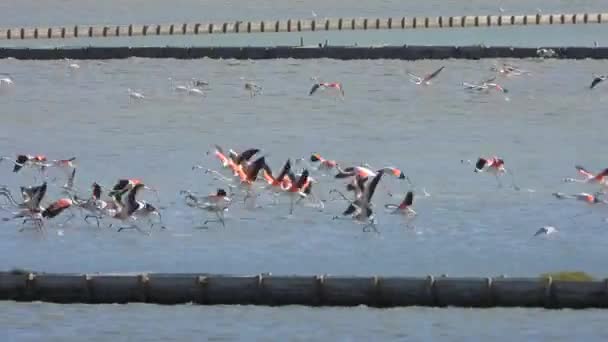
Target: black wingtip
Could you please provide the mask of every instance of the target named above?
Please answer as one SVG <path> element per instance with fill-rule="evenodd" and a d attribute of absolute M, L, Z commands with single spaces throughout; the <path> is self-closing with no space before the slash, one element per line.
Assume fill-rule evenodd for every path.
<path fill-rule="evenodd" d="M 479 158 L 477 162 L 476 163 L 474 172 L 480 172 L 485 166 L 487 162 L 487 160 L 483 158 Z"/>
<path fill-rule="evenodd" d="M 414 195 L 412 191 L 409 191 L 406 195 L 405 199 L 404 200 L 404 204 L 408 206 L 413 205 Z"/>

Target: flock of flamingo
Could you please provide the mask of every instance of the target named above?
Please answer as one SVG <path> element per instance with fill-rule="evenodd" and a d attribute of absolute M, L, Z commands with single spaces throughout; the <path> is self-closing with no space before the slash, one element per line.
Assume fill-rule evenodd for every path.
<path fill-rule="evenodd" d="M 340 162 L 312 153 L 308 158 L 287 159 L 278 172 L 273 172 L 264 155 L 259 156 L 260 149 L 252 148 L 238 152 L 232 149 L 226 150 L 217 145 L 209 152 L 219 163 L 219 169 L 198 165 L 192 166 L 193 170 L 202 170 L 222 184 L 212 194 L 201 194 L 186 190 L 180 192 L 186 205 L 209 213 L 202 225 L 207 228 L 209 223 L 218 223 L 225 227 L 225 213 L 231 206 L 240 201 L 245 205 L 255 205 L 255 199 L 263 193 L 271 195 L 276 204 L 286 200 L 289 205 L 289 215 L 293 214 L 296 207 L 305 203 L 323 210 L 327 199 L 321 199 L 314 190 L 322 177 L 333 179 L 339 183 L 328 193 L 337 197 L 330 199 L 344 201 L 346 209 L 332 219 L 347 219 L 363 225 L 363 232 L 373 231 L 378 233 L 375 206 L 372 200 L 383 178 L 390 177 L 400 182 L 405 181 L 410 188 L 414 185 L 401 169 L 391 166 L 374 168 L 368 164 L 342 166 Z M 22 220 L 23 226 L 20 230 L 30 227 L 43 231 L 46 223 L 65 212 L 70 213 L 63 225 L 77 216 L 75 212 L 79 212 L 86 223 L 100 225 L 110 219 L 109 227 L 118 226 L 118 231 L 133 229 L 148 235 L 156 225 L 165 230 L 160 207 L 139 198 L 139 194 L 146 190 L 154 192 L 159 200 L 157 191 L 138 179 L 119 179 L 111 186 L 106 187 L 94 181 L 88 192 L 82 193 L 75 187 L 76 158 L 51 160 L 42 155 L 28 155 L 20 154 L 16 158 L 0 157 L 0 162 L 11 162 L 13 174 L 26 169 L 34 170 L 35 179 L 40 175 L 43 179 L 34 185 L 20 187 L 20 198 L 16 198 L 8 186 L 0 186 L 0 197 L 4 199 L 0 209 L 9 215 L 3 221 Z M 580 166 L 575 166 L 581 178 L 565 178 L 564 182 L 597 184 L 601 187 L 596 194 L 583 193 L 567 194 L 559 192 L 552 194 L 558 199 L 574 199 L 592 204 L 601 203 L 608 204 L 601 196 L 608 187 L 608 168 L 595 174 Z M 473 172 L 491 174 L 496 178 L 498 186 L 502 187 L 501 177 L 512 172 L 506 168 L 502 157 L 479 157 L 476 162 L 461 160 L 463 164 L 473 166 Z M 408 228 L 417 214 L 413 208 L 415 195 L 413 190 L 409 190 L 399 203 L 388 203 L 383 206 L 385 213 L 402 215 Z M 61 197 L 46 201 L 50 186 L 59 189 Z M 547 226 L 539 229 L 535 235 L 551 234 L 557 231 L 554 227 Z M 58 170 L 66 179 L 64 184 L 57 183 L 59 177 L 51 178 L 50 170 Z M 512 177 L 512 189 L 521 190 Z M 384 185 L 384 189 L 391 198 L 396 196 Z M 430 195 L 423 190 L 425 197 Z"/>
<path fill-rule="evenodd" d="M 321 178 L 333 178 L 342 182 L 328 192 L 338 197 L 331 199 L 344 201 L 347 208 L 333 219 L 348 219 L 363 225 L 363 231 L 377 231 L 375 206 L 372 200 L 378 186 L 384 177 L 392 177 L 413 186 L 408 176 L 397 167 L 390 166 L 375 168 L 367 164 L 345 164 L 313 152 L 308 158 L 287 159 L 278 173 L 272 171 L 264 155 L 257 157 L 261 149 L 251 148 L 238 152 L 232 149 L 226 150 L 215 144 L 212 154 L 219 161 L 220 169 L 195 164 L 194 169 L 200 169 L 222 183 L 213 194 L 200 194 L 189 191 L 180 192 L 187 206 L 207 212 L 212 216 L 204 221 L 203 227 L 214 222 L 225 226 L 225 212 L 240 199 L 245 204 L 252 201 L 262 193 L 271 193 L 275 202 L 288 201 L 290 216 L 298 205 L 306 202 L 323 210 L 326 200 L 320 198 L 313 189 Z M 43 155 L 20 154 L 15 157 L 0 157 L 0 162 L 11 162 L 13 174 L 26 169 L 36 169 L 34 185 L 20 187 L 20 199 L 16 198 L 8 186 L 0 186 L 0 198 L 5 199 L 0 205 L 0 210 L 8 214 L 3 221 L 22 220 L 23 226 L 22 230 L 30 226 L 44 232 L 45 222 L 54 219 L 66 211 L 70 213 L 64 224 L 76 217 L 74 211 L 79 211 L 87 223 L 95 223 L 98 227 L 107 220 L 113 221 L 108 226 L 119 225 L 118 231 L 133 229 L 148 235 L 156 224 L 162 229 L 166 228 L 162 221 L 161 206 L 152 204 L 139 198 L 142 191 L 149 190 L 158 195 L 156 190 L 137 179 L 119 179 L 114 185 L 106 187 L 96 182 L 92 183 L 89 191 L 82 193 L 73 185 L 76 174 L 76 158 L 51 160 Z M 589 183 L 601 185 L 597 193 L 553 194 L 557 199 L 574 199 L 592 204 L 601 203 L 608 204 L 601 196 L 608 187 L 608 168 L 595 174 L 580 166 L 575 167 L 582 178 L 564 178 L 565 182 Z M 491 174 L 496 178 L 498 186 L 502 186 L 501 177 L 509 173 L 513 189 L 518 190 L 512 170 L 506 168 L 504 160 L 498 156 L 478 157 L 476 162 L 462 160 L 462 164 L 472 164 L 474 172 Z M 407 227 L 417 214 L 413 207 L 415 195 L 413 190 L 408 190 L 399 203 L 388 203 L 383 206 L 388 213 L 403 215 Z M 463 83 L 464 88 L 471 91 L 488 92 L 492 90 L 507 92 L 505 88 L 495 82 L 495 76 L 478 83 Z M 309 92 L 311 96 L 318 92 L 330 90 L 343 97 L 344 89 L 340 82 L 315 82 Z M 419 76 L 408 72 L 411 82 L 420 86 L 427 86 L 446 68 L 443 66 L 425 76 Z M 511 64 L 503 64 L 490 69 L 498 75 L 511 76 L 525 75 L 529 73 Z M 193 80 L 191 85 L 177 86 L 175 90 L 196 94 L 203 92 L 201 88 L 208 85 L 206 81 Z M 251 97 L 261 94 L 263 87 L 252 82 L 246 82 L 244 87 Z M 48 170 L 59 170 L 65 175 L 66 181 L 63 185 L 56 184 L 57 178 L 49 178 Z M 52 201 L 46 201 L 48 189 L 52 186 L 59 188 L 62 196 Z M 0 86 L 12 86 L 14 82 L 9 74 L 1 74 Z M 538 230 L 535 235 L 551 234 L 557 231 L 554 227 L 546 226 Z M 590 87 L 594 88 L 608 77 L 595 75 Z M 131 98 L 144 99 L 145 95 L 129 90 Z M 392 192 L 384 187 L 390 197 L 394 197 Z M 77 64 L 72 63 L 69 68 L 77 69 Z M 43 176 L 37 183 L 37 175 Z M 143 229 L 144 223 L 151 229 Z"/>

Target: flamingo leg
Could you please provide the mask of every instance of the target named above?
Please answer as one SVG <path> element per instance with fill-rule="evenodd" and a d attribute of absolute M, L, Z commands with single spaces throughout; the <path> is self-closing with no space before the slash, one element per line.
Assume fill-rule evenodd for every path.
<path fill-rule="evenodd" d="M 499 175 L 497 174 L 495 174 L 495 177 L 497 182 L 497 186 L 498 188 L 502 188 L 503 186 L 503 185 L 500 179 L 499 180 Z"/>
<path fill-rule="evenodd" d="M 150 235 L 150 233 L 143 230 L 138 226 L 134 224 L 129 226 L 124 227 L 120 227 L 117 231 L 118 232 L 120 232 L 124 230 L 130 229 L 134 229 L 141 233 L 146 235 Z"/>
<path fill-rule="evenodd" d="M 221 223 L 224 228 L 225 228 L 225 224 L 224 220 L 220 215 L 220 214 L 216 212 L 216 219 L 210 219 L 206 220 L 203 222 L 203 226 L 206 226 L 208 223 L 217 222 Z"/>
<path fill-rule="evenodd" d="M 378 234 L 380 234 L 379 230 L 377 228 L 375 223 L 374 222 L 370 222 L 362 228 L 362 231 L 365 232 L 370 232 L 372 231 Z"/>
<path fill-rule="evenodd" d="M 94 215 L 86 215 L 84 218 L 85 222 L 88 223 L 89 223 L 88 220 L 90 218 L 95 218 L 96 220 L 97 225 L 98 229 L 100 226 L 100 221 L 101 217 Z"/>

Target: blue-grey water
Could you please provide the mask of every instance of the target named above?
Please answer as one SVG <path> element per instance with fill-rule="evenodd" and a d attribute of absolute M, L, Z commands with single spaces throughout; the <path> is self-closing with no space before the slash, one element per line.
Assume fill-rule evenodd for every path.
<path fill-rule="evenodd" d="M 5 0 L 0 3 L 1 27 L 97 25 L 162 24 L 205 23 L 243 20 L 247 21 L 299 19 L 317 19 L 343 17 L 394 17 L 472 15 L 508 15 L 546 13 L 596 13 L 607 12 L 608 0 L 496 0 L 448 1 L 442 0 L 412 1 L 386 0 L 369 2 L 349 0 L 338 1 L 305 0 L 271 0 L 243 3 L 237 0 L 179 0 L 173 1 L 151 0 L 107 0 L 102 2 L 90 0 L 55 0 L 42 2 L 35 0 Z M 509 27 L 482 29 L 421 29 L 411 30 L 339 32 L 306 32 L 299 34 L 264 34 L 212 35 L 134 38 L 7 41 L 0 40 L 1 46 L 33 46 L 37 47 L 60 46 L 123 46 L 170 45 L 175 46 L 192 45 L 237 46 L 260 45 L 266 46 L 299 44 L 301 36 L 305 45 L 316 45 L 327 40 L 330 45 L 356 44 L 361 45 L 379 44 L 464 45 L 476 44 L 526 46 L 593 46 L 594 42 L 605 45 L 608 25 L 554 25 L 534 27 Z"/>
<path fill-rule="evenodd" d="M 554 199 L 550 193 L 591 191 L 595 188 L 563 183 L 563 177 L 574 176 L 576 162 L 596 171 L 605 166 L 601 153 L 607 121 L 602 111 L 606 104 L 603 87 L 589 92 L 590 75 L 607 67 L 604 61 L 513 61 L 531 75 L 498 79 L 510 92 L 506 94 L 471 94 L 462 89 L 459 82 L 487 77 L 493 61 L 304 61 L 289 60 L 249 62 L 199 60 L 193 61 L 131 59 L 110 62 L 80 61 L 78 70 L 69 69 L 68 62 L 1 61 L 2 70 L 13 74 L 15 86 L 3 89 L 3 122 L 0 133 L 3 154 L 43 153 L 52 158 L 79 157 L 77 184 L 84 191 L 93 180 L 109 185 L 119 177 L 139 178 L 159 189 L 167 231 L 155 231 L 149 236 L 87 225 L 77 219 L 62 227 L 60 218 L 49 224 L 45 236 L 33 231 L 18 232 L 20 222 L 3 223 L 0 231 L 1 269 L 16 267 L 59 272 L 192 272 L 301 274 L 414 275 L 436 274 L 533 276 L 546 271 L 581 270 L 603 277 L 608 211 L 605 207 Z M 410 229 L 401 218 L 378 211 L 378 234 L 362 233 L 360 225 L 330 219 L 345 208 L 344 202 L 328 202 L 324 211 L 300 206 L 290 218 L 286 201 L 272 207 L 268 197 L 257 200 L 264 207 L 250 211 L 238 202 L 230 210 L 226 228 L 196 229 L 207 216 L 184 206 L 178 193 L 181 188 L 209 192 L 221 185 L 191 167 L 194 163 L 218 168 L 218 162 L 205 154 L 215 142 L 241 150 L 250 146 L 261 147 L 275 169 L 285 160 L 318 152 L 342 162 L 399 166 L 410 176 L 420 194 L 423 188 L 432 195 L 414 203 L 419 215 Z M 363 339 L 370 333 L 357 321 L 388 320 L 384 338 L 393 338 L 390 321 L 398 317 L 417 320 L 461 328 L 455 335 L 469 333 L 460 311 L 397 310 L 390 314 L 368 309 L 347 310 L 279 309 L 231 309 L 179 308 L 185 317 L 192 310 L 213 316 L 214 310 L 224 310 L 223 320 L 240 322 L 232 328 L 257 331 L 260 320 L 244 312 L 267 311 L 282 319 L 263 323 L 283 326 L 277 336 L 302 329 L 297 322 L 315 311 L 336 319 L 318 334 L 328 338 L 345 330 L 332 325 L 352 324 L 352 336 Z M 99 339 L 115 330 L 113 310 L 131 310 L 152 320 L 168 308 L 149 306 L 94 308 L 60 308 L 75 329 L 87 329 L 73 316 L 102 316 Z M 459 161 L 496 153 L 505 158 L 523 191 L 512 190 L 506 177 L 501 189 L 490 175 L 477 174 Z M 347 97 L 342 101 L 328 96 L 308 97 L 311 76 L 344 82 Z M 523 311 L 493 310 L 471 315 L 504 325 L 505 331 L 521 325 L 527 315 L 542 315 Z M 211 86 L 205 98 L 174 94 L 168 77 L 181 81 L 196 77 L 208 80 Z M 442 64 L 447 68 L 431 87 L 417 87 L 407 81 L 405 70 L 422 73 Z M 3 163 L 2 182 L 13 187 L 31 183 L 34 172 L 10 173 L 11 164 Z M 40 310 L 54 311 L 55 306 L 2 303 L 6 309 L 36 313 Z M 242 77 L 263 84 L 265 93 L 252 99 L 244 90 Z M 42 316 L 39 328 L 9 330 L 15 338 L 38 334 L 44 325 L 55 325 Z M 397 193 L 405 193 L 408 184 L 386 177 L 383 185 Z M 556 225 L 558 234 L 533 239 L 532 234 L 543 225 Z M 318 174 L 320 197 L 339 182 Z M 137 103 L 127 96 L 127 87 L 143 92 L 148 98 Z M 579 312 L 565 311 L 549 315 L 585 321 Z M 375 199 L 379 208 L 392 200 L 381 190 Z M 170 325 L 191 325 L 171 314 Z M 429 331 L 417 337 L 440 335 L 441 329 Z M 138 331 L 134 336 L 157 336 L 149 331 Z M 56 187 L 49 193 L 49 199 L 59 196 Z M 61 327 L 54 327 L 57 334 L 67 334 Z M 167 328 L 166 335 L 181 329 Z"/>
<path fill-rule="evenodd" d="M 606 88 L 587 89 L 592 74 L 606 72 L 606 61 L 511 61 L 532 74 L 497 80 L 511 91 L 507 94 L 470 94 L 460 87 L 462 81 L 474 82 L 490 76 L 489 67 L 502 61 L 295 61 L 188 61 L 132 59 L 117 61 L 76 61 L 81 69 L 68 68 L 73 61 L 0 61 L 0 71 L 12 74 L 15 86 L 1 88 L 0 154 L 41 153 L 53 158 L 78 157 L 77 186 L 85 191 L 93 180 L 109 185 L 119 178 L 139 178 L 159 190 L 160 203 L 150 192 L 145 198 L 162 206 L 167 231 L 154 230 L 151 236 L 86 225 L 78 218 L 63 226 L 61 218 L 49 223 L 45 235 L 32 231 L 19 232 L 20 222 L 0 223 L 0 270 L 16 267 L 53 272 L 208 272 L 243 274 L 270 272 L 274 274 L 406 275 L 445 274 L 457 276 L 499 275 L 534 276 L 547 271 L 581 270 L 603 278 L 608 227 L 606 206 L 554 199 L 551 192 L 594 192 L 594 187 L 563 183 L 563 178 L 575 176 L 574 164 L 582 164 L 595 171 L 605 167 Z M 486 339 L 569 340 L 579 337 L 594 341 L 607 338 L 601 311 L 499 309 L 485 310 L 412 308 L 384 310 L 361 308 L 348 309 L 108 305 L 100 306 L 1 303 L 0 324 L 7 340 L 161 340 L 250 340 L 307 339 L 369 340 Z M 218 162 L 205 154 L 215 143 L 241 150 L 252 146 L 262 148 L 275 170 L 286 160 L 318 152 L 346 164 L 367 162 L 375 166 L 396 165 L 411 177 L 418 195 L 427 190 L 431 197 L 418 196 L 414 206 L 419 215 L 409 229 L 401 217 L 388 215 L 379 208 L 393 201 L 382 188 L 375 197 L 380 234 L 362 233 L 360 225 L 331 219 L 346 207 L 342 201 L 328 202 L 324 210 L 299 206 L 291 217 L 285 200 L 273 207 L 266 196 L 257 201 L 263 207 L 251 210 L 236 202 L 229 212 L 225 228 L 197 229 L 207 214 L 186 208 L 177 191 L 186 188 L 210 193 L 221 184 L 190 167 L 195 163 L 217 168 Z M 371 6 L 365 2 L 274 1 L 236 6 L 236 2 L 194 1 L 115 1 L 102 2 L 82 1 L 8 1 L 0 3 L 1 26 L 38 24 L 159 22 L 307 17 L 311 9 L 321 16 L 415 15 L 495 13 L 499 6 L 510 12 L 601 12 L 607 7 L 606 1 L 517 1 L 421 2 L 383 1 Z M 453 31 L 430 31 L 405 37 L 400 33 L 332 37 L 346 42 L 481 42 L 534 45 L 545 43 L 588 45 L 604 36 L 604 26 L 566 26 L 558 28 Z M 494 154 L 503 156 L 523 191 L 511 190 L 508 177 L 500 189 L 488 174 L 476 174 L 459 160 Z M 312 77 L 343 82 L 347 96 L 343 101 L 327 96 L 308 97 Z M 205 97 L 175 94 L 169 76 L 179 85 L 197 76 L 211 84 Z M 0 182 L 13 188 L 32 183 L 34 172 L 10 173 L 11 163 L 0 163 Z M 406 72 L 425 73 L 443 64 L 447 67 L 431 87 L 418 87 L 408 82 Z M 266 44 L 296 40 L 291 35 L 268 38 L 230 35 L 229 44 Z M 243 89 L 244 79 L 254 80 L 265 88 L 263 94 L 252 99 Z M 319 195 L 328 199 L 327 190 L 340 184 L 317 173 Z M 386 176 L 382 183 L 396 193 L 405 193 L 410 186 Z M 560 232 L 549 237 L 531 237 L 542 225 L 554 225 Z M 144 102 L 129 99 L 127 87 L 145 93 Z M 49 200 L 60 196 L 57 188 L 50 189 Z M 157 41 L 133 41 L 144 46 Z"/>

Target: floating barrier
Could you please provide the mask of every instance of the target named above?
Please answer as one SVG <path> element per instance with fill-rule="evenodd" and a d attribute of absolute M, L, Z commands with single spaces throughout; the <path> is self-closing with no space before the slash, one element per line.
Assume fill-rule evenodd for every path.
<path fill-rule="evenodd" d="M 608 308 L 608 280 L 594 281 L 565 281 L 548 278 L 460 278 L 428 276 L 424 278 L 406 277 L 351 277 L 324 275 L 310 276 L 278 276 L 262 274 L 251 276 L 196 274 L 58 274 L 20 272 L 0 272 L 0 300 L 37 301 L 60 303 L 137 303 L 176 304 L 191 303 L 207 305 L 263 305 L 352 306 L 363 305 L 374 307 L 426 306 L 443 307 L 449 306 L 464 307 L 532 307 L 555 308 Z"/>
<path fill-rule="evenodd" d="M 363 47 L 349 46 L 302 47 L 288 46 L 266 47 L 94 47 L 72 48 L 0 48 L 0 58 L 10 58 L 30 60 L 87 59 L 120 59 L 132 57 L 155 58 L 196 59 L 202 58 L 223 59 L 279 59 L 283 58 L 306 59 L 328 58 L 342 60 L 365 59 L 399 59 L 404 60 L 437 59 L 530 58 L 589 59 L 608 59 L 608 47 L 551 47 L 539 48 L 492 46 L 406 46 Z"/>
<path fill-rule="evenodd" d="M 403 29 L 442 28 L 501 27 L 518 26 L 554 25 L 575 24 L 600 24 L 608 22 L 608 13 L 578 13 L 571 14 L 500 15 L 452 16 L 375 18 L 337 18 L 315 19 L 293 19 L 266 21 L 241 21 L 214 23 L 184 23 L 145 25 L 85 25 L 50 27 L 34 27 L 0 28 L 0 39 L 16 40 L 35 39 L 101 38 L 143 36 L 158 36 L 220 34 L 265 33 L 321 31 L 387 30 Z"/>

